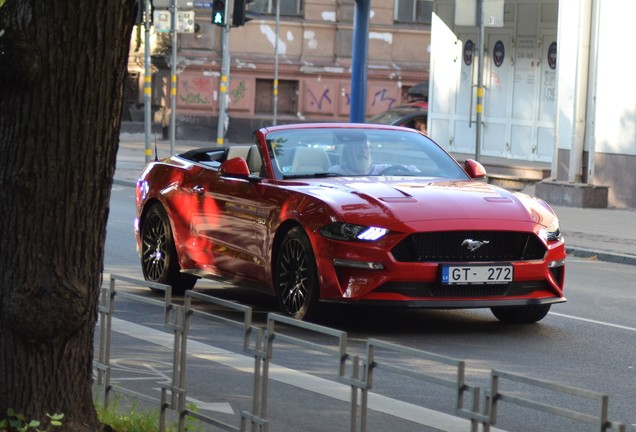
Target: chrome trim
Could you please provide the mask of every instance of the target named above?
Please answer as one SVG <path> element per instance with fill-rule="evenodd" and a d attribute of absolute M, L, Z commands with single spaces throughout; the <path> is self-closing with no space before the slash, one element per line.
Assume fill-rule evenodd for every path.
<path fill-rule="evenodd" d="M 339 259 L 333 259 L 333 265 L 338 266 L 356 268 L 371 270 L 383 270 L 385 266 L 381 263 L 375 262 L 357 261 L 353 260 Z"/>

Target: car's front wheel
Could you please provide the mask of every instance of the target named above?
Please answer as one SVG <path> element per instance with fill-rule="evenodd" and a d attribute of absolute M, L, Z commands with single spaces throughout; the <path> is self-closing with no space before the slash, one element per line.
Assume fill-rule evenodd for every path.
<path fill-rule="evenodd" d="M 319 291 L 318 279 L 315 258 L 309 239 L 301 227 L 295 227 L 288 232 L 283 240 L 278 252 L 275 268 L 274 278 L 278 302 L 280 309 L 284 314 L 301 320 L 310 318 L 314 316 L 318 307 Z"/>
<path fill-rule="evenodd" d="M 173 237 L 169 221 L 164 209 L 160 205 L 156 204 L 149 209 L 142 222 L 141 227 L 141 261 L 144 278 L 149 281 L 170 285 L 174 294 L 182 294 L 185 290 L 193 288 L 196 282 L 197 278 L 193 276 L 181 273 Z"/>
<path fill-rule="evenodd" d="M 544 318 L 548 313 L 551 307 L 550 303 L 545 305 L 514 306 L 504 307 L 495 307 L 491 308 L 491 312 L 499 321 L 507 323 L 532 323 L 537 322 Z"/>

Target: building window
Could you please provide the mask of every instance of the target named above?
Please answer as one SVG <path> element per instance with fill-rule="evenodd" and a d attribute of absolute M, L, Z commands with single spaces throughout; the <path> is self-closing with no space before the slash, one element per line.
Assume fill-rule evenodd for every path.
<path fill-rule="evenodd" d="M 280 0 L 280 16 L 302 16 L 303 10 L 303 0 Z M 276 2 L 279 0 L 256 0 L 249 6 L 249 10 L 257 12 L 263 15 L 276 15 Z"/>
<path fill-rule="evenodd" d="M 395 0 L 395 21 L 402 23 L 413 23 L 431 25 L 431 17 L 433 9 L 433 0 Z"/>
<path fill-rule="evenodd" d="M 287 115 L 296 116 L 298 112 L 298 96 L 299 82 L 295 80 L 279 80 L 277 105 L 277 113 L 281 115 Z M 273 113 L 273 80 L 269 79 L 260 79 L 256 78 L 255 109 L 256 114 L 269 114 Z"/>

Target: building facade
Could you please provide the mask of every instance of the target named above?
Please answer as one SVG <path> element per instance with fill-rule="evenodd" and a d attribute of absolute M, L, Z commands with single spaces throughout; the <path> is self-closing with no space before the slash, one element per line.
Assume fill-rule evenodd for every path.
<path fill-rule="evenodd" d="M 271 125 L 274 119 L 274 80 L 277 67 L 278 93 L 276 109 L 276 123 L 307 121 L 348 121 L 352 56 L 353 12 L 354 4 L 349 0 L 286 0 L 281 2 L 278 34 L 274 0 L 261 0 L 250 4 L 250 9 L 260 10 L 261 16 L 229 31 L 230 62 L 227 142 L 241 142 L 250 140 L 252 131 L 264 125 Z M 424 0 L 381 0 L 373 3 L 370 21 L 366 115 L 370 116 L 406 101 L 408 88 L 428 79 L 431 11 L 435 3 Z M 198 32 L 178 35 L 177 95 L 176 100 L 177 136 L 216 141 L 222 57 L 222 28 L 211 23 L 210 9 L 194 9 Z M 162 53 L 153 55 L 153 105 L 157 111 L 160 107 L 169 107 L 170 52 L 165 49 Z M 143 46 L 133 43 L 131 59 L 132 100 L 139 105 L 143 78 Z M 167 43 L 156 43 L 167 48 Z"/>
<path fill-rule="evenodd" d="M 552 165 L 550 181 L 576 187 L 607 188 L 609 207 L 636 208 L 636 118 L 636 81 L 631 77 L 636 67 L 636 57 L 630 55 L 625 35 L 636 12 L 636 2 L 624 0 L 488 0 L 484 3 L 503 5 L 502 23 L 485 28 L 484 96 L 480 153 L 522 163 L 526 161 Z M 229 32 L 230 65 L 227 142 L 248 142 L 253 130 L 269 124 L 307 121 L 349 121 L 354 0 L 281 0 L 278 31 L 275 13 L 276 0 L 257 0 L 249 5 L 262 13 L 259 17 Z M 366 115 L 370 116 L 406 101 L 408 89 L 421 81 L 430 81 L 429 134 L 452 153 L 476 154 L 475 110 L 477 27 L 455 23 L 458 9 L 477 0 L 373 0 L 371 4 L 367 70 Z M 222 57 L 222 30 L 211 23 L 210 9 L 195 9 L 198 32 L 178 35 L 176 114 L 176 137 L 216 142 Z M 152 103 L 159 122 L 170 105 L 170 44 L 153 32 L 153 58 Z M 143 35 L 138 31 L 131 44 L 129 110 L 131 119 L 143 101 Z M 278 95 L 274 120 L 274 70 L 278 70 Z"/>

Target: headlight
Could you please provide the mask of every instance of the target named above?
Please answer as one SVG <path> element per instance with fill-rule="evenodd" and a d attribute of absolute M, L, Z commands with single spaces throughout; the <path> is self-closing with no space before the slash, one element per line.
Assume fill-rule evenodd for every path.
<path fill-rule="evenodd" d="M 332 239 L 346 241 L 356 240 L 365 241 L 376 241 L 385 235 L 388 231 L 387 229 L 378 227 L 370 227 L 346 223 L 341 223 L 332 223 L 322 228 L 320 231 L 323 236 Z"/>
<path fill-rule="evenodd" d="M 540 236 L 547 241 L 558 241 L 562 240 L 562 234 L 559 225 L 558 220 L 555 220 L 551 225 L 544 229 L 540 230 Z"/>

